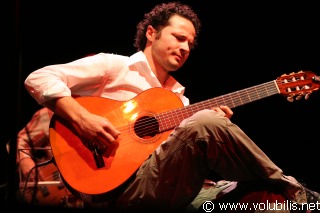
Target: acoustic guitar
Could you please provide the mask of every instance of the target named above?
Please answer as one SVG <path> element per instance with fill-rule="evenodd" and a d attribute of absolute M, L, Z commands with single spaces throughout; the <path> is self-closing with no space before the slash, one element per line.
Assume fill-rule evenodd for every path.
<path fill-rule="evenodd" d="M 96 197 L 105 196 L 115 191 L 130 179 L 140 166 L 149 156 L 169 135 L 174 128 L 179 125 L 182 120 L 192 115 L 197 111 L 222 105 L 226 105 L 233 108 L 277 94 L 283 95 L 290 101 L 303 97 L 307 99 L 312 92 L 319 89 L 319 77 L 310 71 L 300 71 L 296 73 L 285 74 L 275 80 L 254 86 L 187 106 L 183 106 L 182 102 L 173 92 L 163 88 L 152 88 L 141 93 L 132 99 L 127 101 L 118 101 L 100 97 L 78 97 L 76 99 L 80 104 L 91 112 L 106 118 L 112 122 L 121 132 L 120 136 L 113 145 L 104 150 L 100 150 L 89 141 L 82 140 L 77 135 L 71 125 L 67 122 L 54 114 L 50 123 L 50 141 L 55 162 L 65 183 L 72 191 L 80 194 L 84 198 L 93 199 Z"/>

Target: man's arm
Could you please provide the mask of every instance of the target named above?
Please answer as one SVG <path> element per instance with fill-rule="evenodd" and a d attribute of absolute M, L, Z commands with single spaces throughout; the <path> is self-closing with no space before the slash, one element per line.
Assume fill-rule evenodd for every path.
<path fill-rule="evenodd" d="M 86 140 L 91 141 L 95 143 L 99 146 L 108 146 L 117 138 L 120 133 L 112 124 L 109 120 L 105 118 L 98 115 L 93 114 L 76 101 L 73 97 L 62 97 L 61 98 L 53 99 L 44 103 L 44 105 L 50 109 L 57 115 L 63 118 L 69 122 L 74 127 L 78 134 L 85 138 Z"/>

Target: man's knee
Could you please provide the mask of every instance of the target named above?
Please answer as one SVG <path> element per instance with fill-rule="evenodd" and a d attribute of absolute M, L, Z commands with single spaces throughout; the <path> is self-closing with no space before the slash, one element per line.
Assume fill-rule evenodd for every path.
<path fill-rule="evenodd" d="M 192 116 L 190 118 L 187 124 L 188 126 L 188 128 L 193 129 L 199 131 L 199 129 L 207 130 L 212 131 L 215 129 L 224 129 L 224 128 L 226 124 L 226 118 L 220 113 L 216 112 L 212 110 L 206 109 L 207 110 L 202 110 L 196 113 Z"/>

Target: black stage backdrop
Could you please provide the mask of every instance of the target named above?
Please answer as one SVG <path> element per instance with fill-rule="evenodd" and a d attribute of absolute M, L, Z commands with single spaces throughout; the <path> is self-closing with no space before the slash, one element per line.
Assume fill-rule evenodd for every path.
<path fill-rule="evenodd" d="M 173 75 L 187 88 L 186 94 L 193 103 L 273 80 L 284 74 L 301 71 L 312 71 L 320 76 L 319 57 L 319 38 L 318 22 L 320 14 L 315 11 L 316 5 L 295 3 L 281 4 L 263 2 L 249 3 L 216 2 L 206 0 L 202 1 L 181 1 L 191 5 L 198 13 L 202 21 L 203 27 L 199 40 L 199 45 L 191 54 L 189 60 L 181 70 Z M 2 81 L 4 128 L 1 136 L 3 142 L 14 140 L 16 132 L 25 125 L 35 111 L 40 107 L 25 90 L 23 82 L 29 73 L 48 64 L 66 63 L 92 53 L 107 52 L 129 55 L 135 52 L 133 45 L 136 24 L 154 5 L 164 1 L 34 1 L 14 1 L 7 7 L 10 12 L 4 23 L 5 28 L 3 44 L 5 54 L 2 73 L 6 74 Z M 233 109 L 234 113 L 232 121 L 239 125 L 271 158 L 277 164 L 284 170 L 285 174 L 294 176 L 312 189 L 320 191 L 318 168 L 319 144 L 320 92 L 315 91 L 307 101 L 303 99 L 292 103 L 287 101 L 285 97 L 277 95 Z M 14 166 L 13 156 L 9 162 Z M 9 170 L 9 176 L 13 173 Z"/>

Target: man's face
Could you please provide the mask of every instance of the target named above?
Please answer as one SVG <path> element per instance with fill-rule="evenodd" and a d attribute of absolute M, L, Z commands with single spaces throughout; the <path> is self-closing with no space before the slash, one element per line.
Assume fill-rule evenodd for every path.
<path fill-rule="evenodd" d="M 194 44 L 195 33 L 195 29 L 191 21 L 178 15 L 173 15 L 169 21 L 169 25 L 164 27 L 157 35 L 152 45 L 152 56 L 154 59 L 155 65 L 161 66 L 164 70 L 169 71 L 174 71 L 180 68 L 184 64 L 187 59 Z"/>

